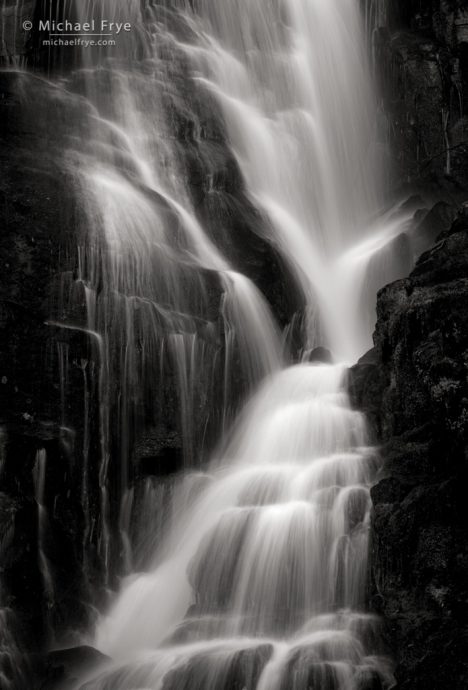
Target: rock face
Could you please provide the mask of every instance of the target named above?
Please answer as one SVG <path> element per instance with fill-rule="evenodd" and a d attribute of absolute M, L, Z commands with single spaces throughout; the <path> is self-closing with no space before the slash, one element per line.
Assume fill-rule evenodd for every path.
<path fill-rule="evenodd" d="M 66 273 L 71 224 L 75 206 L 66 180 L 55 164 L 54 154 L 61 141 L 47 133 L 42 115 L 51 93 L 34 79 L 11 71 L 0 75 L 0 212 L 2 269 L 0 279 L 0 407 L 2 461 L 0 465 L 0 539 L 6 548 L 2 556 L 0 613 L 14 611 L 17 620 L 6 623 L 17 639 L 17 652 L 40 649 L 49 636 L 51 626 L 58 630 L 83 616 L 81 580 L 74 574 L 80 570 L 79 537 L 81 513 L 77 497 L 72 495 L 74 458 L 72 438 L 61 426 L 60 403 L 60 377 L 57 364 L 57 348 L 63 352 L 68 348 L 72 358 L 85 351 L 77 339 L 55 338 L 46 322 L 56 308 L 59 264 Z M 39 561 L 38 524 L 35 478 L 38 453 L 47 454 L 47 488 L 43 500 L 50 522 L 49 552 L 58 554 L 54 603 L 52 608 Z M 9 659 L 4 670 L 5 653 L 0 661 L 0 670 L 19 687 L 14 675 L 27 667 L 23 657 Z M 82 387 L 79 378 L 71 371 L 70 385 L 75 388 L 77 401 Z M 69 410 L 71 418 L 80 419 L 78 403 Z M 3 647 L 15 655 L 15 646 L 7 642 Z M 80 426 L 77 420 L 76 434 L 79 439 Z M 57 121 L 64 114 L 57 111 Z"/>
<path fill-rule="evenodd" d="M 34 14 L 35 0 L 24 0 L 24 2 L 18 2 L 18 0 L 5 0 L 0 10 L 0 64 L 4 63 L 9 64 L 18 64 L 26 52 L 27 48 L 28 33 L 23 28 L 23 22 L 31 19 Z"/>
<path fill-rule="evenodd" d="M 79 117 L 74 100 L 64 98 L 43 73 L 53 74 L 53 66 L 66 79 L 72 67 L 58 53 L 45 56 L 28 45 L 22 32 L 14 41 L 10 30 L 14 19 L 37 14 L 47 1 L 16 3 L 8 0 L 0 10 L 1 66 L 17 65 L 28 58 L 33 70 L 22 72 L 14 70 L 0 72 L 0 213 L 2 270 L 0 276 L 0 482 L 0 679 L 16 690 L 35 686 L 31 676 L 43 673 L 44 652 L 51 643 L 76 644 L 79 639 L 72 633 L 90 625 L 94 606 L 103 602 L 106 572 L 99 550 L 100 493 L 99 356 L 86 328 L 86 304 L 83 291 L 77 288 L 78 246 L 83 243 L 84 216 L 74 177 L 63 169 L 63 155 L 69 145 L 70 125 Z M 258 284 L 283 324 L 289 321 L 296 306 L 283 265 L 261 232 L 264 221 L 248 200 L 238 167 L 228 146 L 220 114 L 214 104 L 196 92 L 183 61 L 168 52 L 166 69 L 173 90 L 164 95 L 164 105 L 198 219 L 235 268 Z M 156 494 L 163 481 L 181 469 L 183 458 L 180 428 L 179 382 L 168 363 L 156 387 L 159 395 L 154 418 L 142 415 L 130 444 L 130 490 L 136 497 L 129 528 L 137 547 L 145 514 L 136 500 L 155 486 Z M 202 275 L 208 296 L 203 322 L 211 326 L 222 363 L 223 327 L 220 284 L 213 272 Z M 117 575 L 123 559 L 118 520 L 121 496 L 118 489 L 118 463 L 114 464 L 109 490 L 112 574 Z M 207 429 L 207 402 L 201 393 L 193 410 L 194 428 L 207 447 L 214 439 L 217 428 Z M 112 411 L 115 456 L 118 450 L 118 393 Z M 233 388 L 240 389 L 243 384 L 233 365 Z M 214 396 L 223 381 L 223 371 L 213 379 Z M 38 472 L 43 461 L 44 489 L 40 497 Z M 63 3 L 52 1 L 51 10 L 63 12 Z M 33 654 L 38 661 L 29 668 L 26 657 Z M 115 371 L 116 391 L 121 372 Z M 84 479 L 85 455 L 87 464 L 87 484 Z M 41 527 L 40 513 L 47 524 Z M 19 667 L 25 674 L 17 678 Z"/>
<path fill-rule="evenodd" d="M 422 255 L 410 277 L 383 288 L 378 297 L 378 319 L 375 335 L 375 348 L 351 371 L 351 390 L 356 402 L 369 413 L 382 443 L 383 467 L 381 480 L 372 490 L 374 512 L 372 525 L 371 584 L 373 605 L 386 619 L 390 644 L 396 656 L 398 689 L 463 689 L 468 686 L 468 516 L 466 510 L 468 414 L 468 215 L 466 208 L 448 231 L 439 236 L 431 250 Z"/>
<path fill-rule="evenodd" d="M 422 182 L 436 178 L 447 177 L 457 185 L 465 185 L 467 178 L 466 154 L 468 150 L 466 101 L 468 92 L 468 11 L 465 0 L 386 0 L 374 3 L 382 7 L 376 18 L 377 29 L 374 42 L 377 70 L 383 83 L 385 98 L 384 106 L 388 117 L 388 135 L 401 181 Z"/>

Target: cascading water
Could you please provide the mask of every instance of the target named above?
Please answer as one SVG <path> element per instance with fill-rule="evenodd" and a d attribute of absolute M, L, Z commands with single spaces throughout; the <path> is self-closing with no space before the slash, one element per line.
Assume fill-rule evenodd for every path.
<path fill-rule="evenodd" d="M 74 176 L 86 216 L 82 245 L 79 249 L 78 276 L 70 290 L 71 300 L 86 302 L 87 323 L 81 326 L 50 321 L 50 326 L 80 330 L 89 336 L 98 366 L 100 453 L 99 485 L 100 517 L 97 530 L 88 530 L 89 539 L 95 539 L 106 574 L 111 570 L 113 510 L 109 487 L 111 473 L 121 498 L 118 522 L 126 571 L 131 571 L 132 559 L 129 522 L 133 498 L 129 483 L 131 447 L 138 433 L 135 422 L 143 415 L 156 417 L 161 371 L 170 368 L 178 391 L 185 465 L 194 466 L 203 450 L 204 431 L 196 428 L 195 410 L 205 404 L 219 429 L 228 423 L 233 410 L 232 369 L 234 357 L 240 368 L 238 375 L 248 389 L 282 366 L 283 348 L 277 327 L 263 296 L 251 281 L 234 269 L 202 227 L 192 207 L 160 92 L 174 98 L 163 61 L 159 57 L 154 38 L 143 25 L 139 2 L 90 2 L 74 8 L 82 23 L 91 18 L 133 23 L 137 36 L 125 37 L 111 60 L 102 50 L 83 52 L 83 67 L 69 78 L 61 97 L 74 100 L 79 117 L 65 160 L 68 171 Z M 210 316 L 216 296 L 221 302 L 222 327 Z M 222 388 L 223 409 L 214 409 L 215 388 Z M 83 465 L 83 486 L 89 485 L 88 462 Z M 133 52 L 140 49 L 144 59 L 133 61 Z"/>
<path fill-rule="evenodd" d="M 363 304 L 363 283 L 368 263 L 380 246 L 364 246 L 357 267 L 348 251 L 379 234 L 384 246 L 401 230 L 400 222 L 390 225 L 374 221 L 383 197 L 380 181 L 377 112 L 366 56 L 366 40 L 361 25 L 358 3 L 353 0 L 334 2 L 299 0 L 288 2 L 252 2 L 246 17 L 243 2 L 214 3 L 202 0 L 195 3 L 196 16 L 187 20 L 201 38 L 197 45 L 182 46 L 198 68 L 202 84 L 215 94 L 223 108 L 234 151 L 252 198 L 268 217 L 274 241 L 289 261 L 304 292 L 308 309 L 322 326 L 317 329 L 315 318 L 310 319 L 304 338 L 311 348 L 328 341 L 338 359 L 353 361 L 370 346 L 370 333 Z M 384 283 L 394 277 L 395 261 L 388 253 L 378 266 Z"/>
<path fill-rule="evenodd" d="M 365 612 L 369 491 L 376 465 L 362 415 L 352 410 L 345 393 L 344 366 L 304 364 L 281 370 L 281 344 L 269 309 L 253 285 L 232 267 L 195 216 L 160 95 L 171 88 L 158 57 L 162 46 L 187 62 L 199 89 L 215 96 L 222 109 L 234 153 L 253 203 L 263 212 L 274 243 L 290 265 L 306 301 L 303 350 L 326 344 L 339 358 L 351 360 L 364 350 L 368 338 L 362 292 L 368 262 L 398 232 L 400 217 L 375 231 L 380 190 L 369 146 L 375 113 L 357 4 L 352 1 L 283 2 L 221 3 L 198 2 L 169 8 L 183 30 L 173 32 L 159 3 L 146 5 L 146 25 L 139 13 L 139 3 L 94 3 L 82 10 L 82 18 L 96 11 L 143 26 L 137 42 L 143 56 L 135 63 L 130 39 L 109 61 L 87 59 L 75 78 L 86 97 L 87 145 L 68 153 L 87 209 L 89 227 L 81 252 L 79 280 L 86 297 L 89 333 L 94 334 L 100 362 L 101 496 L 101 542 L 103 559 L 109 567 L 108 474 L 112 461 L 110 419 L 113 358 L 119 359 L 121 502 L 119 522 L 127 572 L 133 571 L 129 515 L 135 498 L 128 484 L 128 456 L 132 441 L 131 422 L 148 386 L 145 378 L 169 352 L 176 373 L 188 465 L 194 461 L 193 391 L 210 355 L 210 324 L 202 322 L 206 273 L 219 275 L 225 327 L 225 373 L 232 365 L 230 350 L 234 339 L 250 386 L 264 380 L 219 448 L 207 472 L 184 475 L 170 491 L 171 520 L 159 526 L 157 539 L 142 538 L 147 571 L 130 577 L 110 612 L 99 623 L 95 644 L 118 661 L 79 685 L 84 688 L 256 688 L 262 690 L 390 687 L 392 676 L 379 644 L 378 622 Z M 146 509 L 157 492 L 147 483 Z"/>
<path fill-rule="evenodd" d="M 404 269 L 396 243 L 406 216 L 401 213 L 380 213 L 383 198 L 374 141 L 376 112 L 358 0 L 176 0 L 172 2 L 91 0 L 73 7 L 80 20 L 105 19 L 133 23 L 133 33 L 121 37 L 113 49 L 82 50 L 81 67 L 59 83 L 57 98 L 73 100 L 79 122 L 70 128 L 65 163 L 73 173 L 85 216 L 78 269 L 68 296 L 86 305 L 86 322 L 50 321 L 50 327 L 76 330 L 88 337 L 97 371 L 99 450 L 99 520 L 96 526 L 90 503 L 90 389 L 85 385 L 82 496 L 86 527 L 83 551 L 95 543 L 108 581 L 115 566 L 129 576 L 109 612 L 100 620 L 94 644 L 116 660 L 79 681 L 83 690 L 129 689 L 365 690 L 392 686 L 391 672 L 379 642 L 378 621 L 365 612 L 369 491 L 378 464 L 361 414 L 351 409 L 345 389 L 345 364 L 300 364 L 284 368 L 289 356 L 267 302 L 253 282 L 238 270 L 218 232 L 209 232 L 198 213 L 174 131 L 170 105 L 181 100 L 179 71 L 201 99 L 213 99 L 223 116 L 229 142 L 250 199 L 263 218 L 264 234 L 288 265 L 303 300 L 300 359 L 317 346 L 329 347 L 338 362 L 353 362 L 369 345 L 372 323 L 369 295 Z M 157 389 L 168 368 L 179 400 L 185 469 L 168 491 L 150 478 L 137 492 L 131 482 L 131 455 L 142 418 L 156 420 L 161 407 Z M 222 438 L 209 466 L 200 470 L 208 421 Z M 234 398 L 250 397 L 233 426 Z M 121 544 L 113 558 L 113 531 L 116 525 Z M 112 483 L 119 498 L 117 510 L 110 499 Z M 80 362 L 86 384 L 88 362 Z"/>
<path fill-rule="evenodd" d="M 392 673 L 380 653 L 378 621 L 364 611 L 367 558 L 367 532 L 370 504 L 369 491 L 376 464 L 375 452 L 369 448 L 364 418 L 350 408 L 346 393 L 342 390 L 344 367 L 305 364 L 286 369 L 266 382 L 244 410 L 221 458 L 201 484 L 206 487 L 189 501 L 183 484 L 184 503 L 175 495 L 181 512 L 152 568 L 126 585 L 113 610 L 100 624 L 96 640 L 99 648 L 121 661 L 81 687 L 89 689 L 122 688 L 238 688 L 278 689 L 390 687 Z"/>

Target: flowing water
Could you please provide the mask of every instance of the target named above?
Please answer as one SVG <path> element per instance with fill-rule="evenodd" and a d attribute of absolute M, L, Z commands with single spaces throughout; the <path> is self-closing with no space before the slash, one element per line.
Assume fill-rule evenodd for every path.
<path fill-rule="evenodd" d="M 47 461 L 47 454 L 44 448 L 37 451 L 35 463 L 33 471 L 33 477 L 35 489 L 35 495 L 37 506 L 37 522 L 38 536 L 37 540 L 38 548 L 38 564 L 43 582 L 43 590 L 47 610 L 53 605 L 54 597 L 54 580 L 50 564 L 45 552 L 45 541 L 47 537 L 48 529 L 48 518 L 44 495 L 45 488 Z"/>
<path fill-rule="evenodd" d="M 86 528 L 83 552 L 95 541 L 109 582 L 113 568 L 111 481 L 118 486 L 119 572 L 127 576 L 110 608 L 100 620 L 92 643 L 114 660 L 78 683 L 81 690 L 198 690 L 367 690 L 391 687 L 393 677 L 380 643 L 379 622 L 365 610 L 370 497 L 378 462 L 361 413 L 352 410 L 346 391 L 346 367 L 370 347 L 376 289 L 406 271 L 412 255 L 399 242 L 405 213 L 382 212 L 378 111 L 370 71 L 366 28 L 358 0 L 178 0 L 164 2 L 132 0 L 89 0 L 73 7 L 77 18 L 132 22 L 132 32 L 117 37 L 116 48 L 83 48 L 80 67 L 58 83 L 59 98 L 73 101 L 78 121 L 69 125 L 65 164 L 73 175 L 85 217 L 77 271 L 68 297 L 86 304 L 86 323 L 50 322 L 53 327 L 74 329 L 88 335 L 97 371 L 99 406 L 99 521 L 95 525 L 90 506 L 90 390 L 85 386 L 82 499 Z M 245 205 L 256 209 L 262 239 L 282 257 L 303 304 L 292 320 L 299 324 L 300 347 L 291 355 L 268 300 L 235 261 L 235 237 L 224 238 L 223 221 L 207 224 L 197 207 L 189 179 L 188 150 L 204 151 L 205 189 L 214 200 L 219 192 L 219 139 L 226 138 L 245 187 Z M 132 484 L 131 459 L 142 416 L 156 422 L 164 405 L 158 396 L 168 369 L 179 402 L 184 471 L 169 483 L 150 477 L 136 489 Z M 46 525 L 41 500 L 46 459 L 40 456 L 35 471 L 40 531 Z M 309 363 L 308 354 L 316 347 L 329 347 L 337 364 Z M 52 572 L 41 550 L 40 565 L 46 590 L 53 592 Z M 219 442 L 205 464 L 208 426 Z M 186 113 L 191 132 L 178 141 L 181 113 Z M 218 120 L 224 135 L 206 132 Z M 191 99 L 211 111 L 200 116 Z M 88 363 L 81 361 L 85 382 Z"/>
<path fill-rule="evenodd" d="M 351 409 L 343 388 L 343 366 L 301 364 L 286 369 L 263 384 L 242 413 L 219 462 L 205 478 L 198 477 L 205 488 L 190 499 L 185 486 L 180 487 L 184 498 L 162 554 L 147 572 L 132 579 L 98 629 L 97 646 L 121 662 L 83 688 L 310 688 L 360 688 L 388 686 L 392 680 L 386 660 L 379 656 L 378 621 L 364 611 L 367 558 L 367 535 L 370 504 L 369 491 L 376 464 L 375 452 L 369 447 L 363 415 Z"/>

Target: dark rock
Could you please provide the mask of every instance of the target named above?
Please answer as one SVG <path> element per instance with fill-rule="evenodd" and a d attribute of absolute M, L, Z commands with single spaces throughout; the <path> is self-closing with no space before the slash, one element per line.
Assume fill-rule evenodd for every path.
<path fill-rule="evenodd" d="M 351 403 L 355 408 L 360 410 L 365 413 L 371 425 L 373 431 L 376 437 L 380 437 L 380 416 L 379 412 L 381 391 L 382 385 L 378 354 L 374 348 L 365 354 L 348 372 L 348 387 Z"/>
<path fill-rule="evenodd" d="M 331 363 L 333 360 L 331 352 L 327 349 L 323 347 L 318 347 L 311 351 L 307 361 L 312 362 Z"/>
<path fill-rule="evenodd" d="M 52 331 L 45 321 L 59 310 L 60 297 L 58 273 L 72 268 L 68 258 L 77 241 L 69 231 L 76 216 L 76 206 L 70 179 L 59 166 L 57 152 L 63 144 L 60 124 L 71 115 L 65 103 L 57 102 L 54 89 L 35 76 L 13 71 L 0 73 L 0 246 L 3 263 L 0 279 L 0 361 L 0 398 L 2 434 L 2 487 L 11 508 L 7 511 L 6 538 L 13 522 L 14 537 L 2 559 L 2 601 L 16 613 L 19 646 L 23 652 L 41 652 L 47 645 L 53 628 L 59 635 L 71 626 L 79 627 L 85 622 L 83 563 L 80 551 L 83 538 L 83 523 L 79 489 L 80 463 L 75 462 L 75 453 L 82 440 L 83 373 L 78 367 L 71 365 L 66 383 L 75 395 L 66 397 L 61 406 L 60 364 L 68 355 L 70 363 L 88 358 L 88 342 L 69 331 Z M 38 513 L 33 476 L 38 450 L 48 454 L 44 499 L 49 522 L 44 548 L 51 563 L 55 584 L 54 596 L 47 595 L 38 563 Z"/>
<path fill-rule="evenodd" d="M 384 685 L 382 679 L 377 672 L 371 669 L 362 669 L 356 674 L 355 683 L 356 690 L 384 690 Z"/>
<path fill-rule="evenodd" d="M 449 230 L 455 218 L 456 214 L 452 205 L 442 201 L 440 201 L 433 206 L 423 217 L 414 229 L 412 234 L 415 241 L 414 246 L 415 253 L 419 254 L 424 248 L 433 243 L 442 232 Z"/>
<path fill-rule="evenodd" d="M 180 448 L 173 448 L 165 446 L 155 455 L 146 455 L 141 457 L 140 462 L 140 471 L 143 475 L 162 476 L 167 476 L 176 473 L 182 469 L 183 465 L 183 456 Z"/>
<path fill-rule="evenodd" d="M 136 442 L 133 451 L 135 464 L 139 475 L 144 476 L 167 476 L 176 473 L 182 469 L 183 465 L 183 456 L 182 445 L 180 435 L 176 429 L 170 424 L 171 420 L 162 419 L 161 423 L 158 427 L 150 428 L 144 432 Z"/>
<path fill-rule="evenodd" d="M 466 455 L 468 436 L 468 382 L 466 372 L 468 356 L 468 222 L 463 211 L 449 229 L 438 236 L 436 244 L 420 258 L 410 277 L 387 286 L 379 293 L 375 348 L 350 371 L 351 399 L 369 413 L 382 442 L 383 469 L 381 479 L 371 491 L 374 508 L 372 522 L 371 554 L 374 607 L 386 618 L 388 638 L 396 656 L 398 688 L 412 690 L 453 688 L 460 690 L 468 685 L 467 647 L 468 631 L 468 522 L 464 489 L 468 478 Z"/>
<path fill-rule="evenodd" d="M 377 19 L 377 30 L 374 34 L 376 56 L 384 87 L 385 106 L 396 167 L 401 178 L 418 182 L 424 179 L 428 182 L 435 179 L 453 194 L 458 195 L 466 185 L 468 170 L 466 164 L 468 145 L 466 134 L 466 115 L 463 103 L 466 99 L 467 81 L 466 77 L 467 13 L 466 4 L 461 0 L 428 0 L 421 2 L 402 0 L 393 0 L 387 3 Z"/>
<path fill-rule="evenodd" d="M 87 646 L 80 646 L 71 648 L 52 651 L 46 656 L 44 677 L 40 686 L 40 690 L 65 690 L 74 688 L 84 672 L 91 671 L 100 667 L 111 659 L 94 648 Z"/>
<path fill-rule="evenodd" d="M 21 28 L 24 20 L 30 20 L 33 16 L 36 0 L 26 0 L 19 5 L 15 0 L 6 0 L 3 4 L 1 12 L 2 16 L 2 29 L 0 33 L 0 65 L 8 65 L 20 62 L 27 52 L 28 33 Z"/>

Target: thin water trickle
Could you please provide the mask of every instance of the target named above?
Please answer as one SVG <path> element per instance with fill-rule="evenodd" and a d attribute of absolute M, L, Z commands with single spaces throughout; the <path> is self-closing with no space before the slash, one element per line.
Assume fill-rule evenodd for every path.
<path fill-rule="evenodd" d="M 47 609 L 53 605 L 55 594 L 54 578 L 49 560 L 45 548 L 45 542 L 49 530 L 47 509 L 45 505 L 47 455 L 46 450 L 42 448 L 36 452 L 35 464 L 33 470 L 33 476 L 35 491 L 35 497 L 37 505 L 37 532 L 38 564 L 42 579 L 44 601 Z M 49 621 L 46 622 L 49 627 Z"/>

